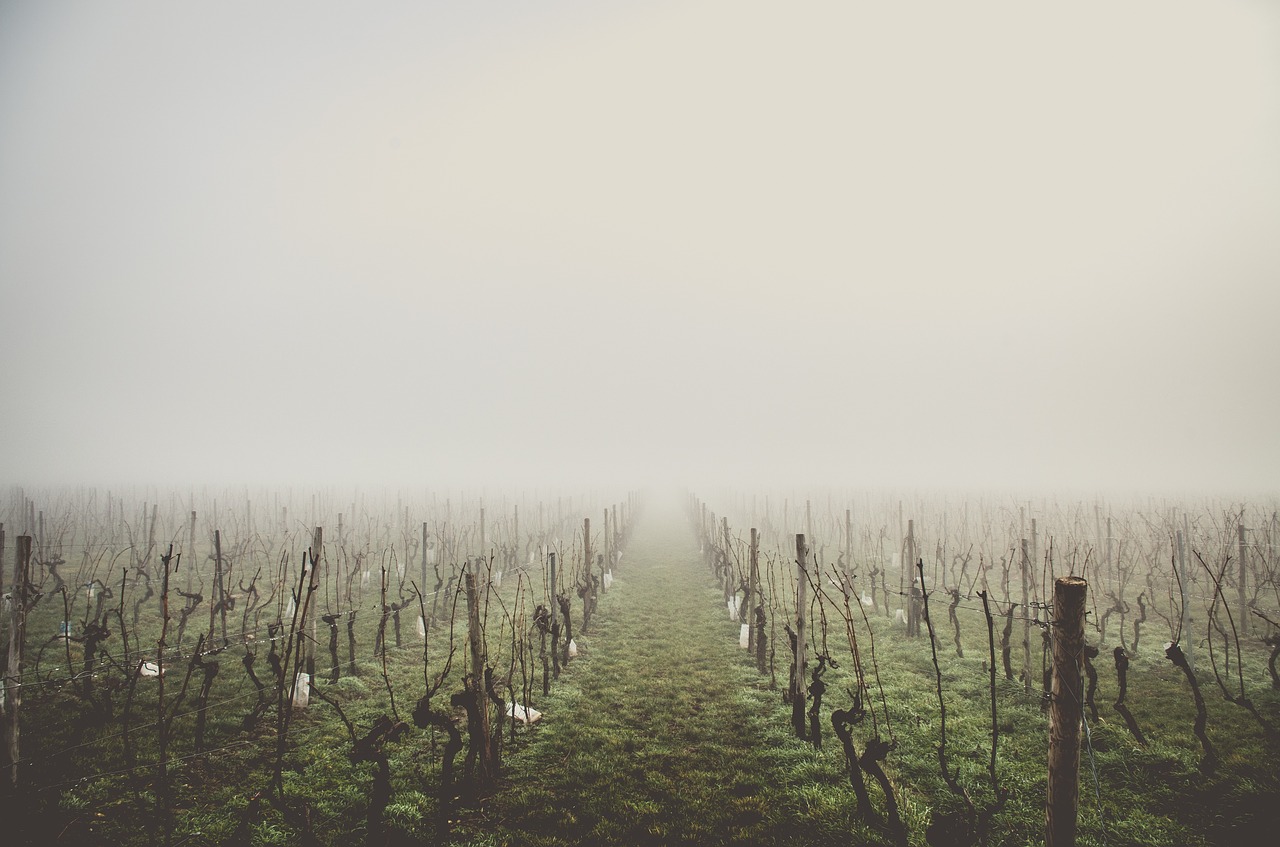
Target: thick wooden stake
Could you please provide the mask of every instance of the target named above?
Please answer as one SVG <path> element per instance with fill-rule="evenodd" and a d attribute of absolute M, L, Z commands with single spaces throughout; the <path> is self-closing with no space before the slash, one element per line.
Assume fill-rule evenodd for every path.
<path fill-rule="evenodd" d="M 1113 563 L 1113 541 L 1112 520 L 1109 515 L 1106 520 L 1106 545 L 1105 564 L 1108 576 L 1114 576 Z"/>
<path fill-rule="evenodd" d="M 220 531 L 215 529 L 214 537 L 215 571 L 213 582 L 211 589 L 210 612 L 210 617 L 206 642 L 207 647 L 213 643 L 214 631 L 217 619 L 217 613 L 222 601 L 222 565 L 220 535 Z"/>
<path fill-rule="evenodd" d="M 558 679 L 560 674 L 560 666 L 559 637 L 561 630 L 559 619 L 560 613 L 557 592 L 557 559 L 555 551 L 546 553 L 550 572 L 549 576 L 550 596 L 549 603 L 551 646 L 554 679 Z"/>
<path fill-rule="evenodd" d="M 611 554 L 609 524 L 609 510 L 606 508 L 603 513 L 603 559 L 602 564 L 600 592 L 602 594 L 606 593 L 607 589 L 605 582 L 605 576 L 608 572 L 611 566 Z"/>
<path fill-rule="evenodd" d="M 305 649 L 305 669 L 311 681 L 310 686 L 313 690 L 317 685 L 315 677 L 315 650 L 317 642 L 317 620 L 319 616 L 318 610 L 311 610 L 308 615 L 308 606 L 319 601 L 315 595 L 320 583 L 319 566 L 322 557 L 323 529 L 317 525 L 314 529 L 312 546 L 308 557 L 310 565 L 310 585 L 308 595 L 310 602 L 302 601 L 303 614 L 307 616 L 310 622 L 310 630 Z M 299 630 L 305 633 L 304 621 L 299 621 Z"/>
<path fill-rule="evenodd" d="M 550 609 L 553 622 L 558 620 L 558 601 L 557 580 L 558 576 L 557 569 L 557 558 L 554 550 L 546 553 L 550 571 L 549 576 Z"/>
<path fill-rule="evenodd" d="M 1248 635 L 1250 618 L 1247 600 L 1247 556 L 1246 533 L 1245 528 L 1241 522 L 1238 526 L 1239 569 L 1238 588 L 1238 610 L 1236 621 L 1239 636 L 1244 637 Z"/>
<path fill-rule="evenodd" d="M 919 637 L 920 611 L 920 590 L 916 585 L 916 580 L 912 577 L 907 599 L 907 637 Z M 917 559 L 913 519 L 909 519 L 907 523 L 906 550 L 906 559 L 903 569 L 915 567 Z"/>
<path fill-rule="evenodd" d="M 853 573 L 853 548 L 852 509 L 845 509 L 845 531 L 846 551 L 844 571 L 847 576 Z"/>
<path fill-rule="evenodd" d="M 758 551 L 758 531 L 753 526 L 750 530 L 748 597 L 745 604 L 746 608 L 747 621 L 749 625 L 748 646 L 748 655 L 754 655 L 758 635 L 754 610 L 754 606 L 760 603 Z"/>
<path fill-rule="evenodd" d="M 796 543 L 797 584 L 796 591 L 796 645 L 793 670 L 793 724 L 799 738 L 805 738 L 805 702 L 807 694 L 807 685 L 805 675 L 807 637 L 806 628 L 806 614 L 808 602 L 807 555 L 805 534 L 796 534 Z"/>
<path fill-rule="evenodd" d="M 1032 676 L 1031 661 L 1030 622 L 1031 615 L 1029 593 L 1030 580 L 1028 542 L 1024 537 L 1021 541 L 1021 585 L 1023 618 L 1022 629 L 1022 639 L 1024 658 L 1023 669 L 1022 673 L 1025 693 L 1030 695 L 1032 688 L 1031 682 Z"/>
<path fill-rule="evenodd" d="M 14 570 L 12 588 L 9 653 L 4 684 L 3 712 L 6 756 L 9 764 L 8 780 L 10 787 L 16 788 L 18 784 L 18 763 L 20 759 L 20 725 L 21 687 L 23 667 L 26 618 L 29 606 L 27 600 L 30 570 L 32 539 L 28 534 L 16 538 Z"/>
<path fill-rule="evenodd" d="M 195 554 L 195 536 L 197 513 L 193 509 L 190 513 L 188 548 L 186 554 L 188 558 L 188 565 L 185 578 L 186 582 L 186 591 L 188 594 L 192 593 L 192 573 L 196 568 L 199 561 Z"/>
<path fill-rule="evenodd" d="M 587 594 L 584 601 L 584 611 L 581 629 L 581 633 L 585 635 L 594 601 L 592 581 L 594 564 L 590 533 L 590 518 L 583 518 L 584 570 Z"/>
<path fill-rule="evenodd" d="M 1049 732 L 1048 779 L 1046 810 L 1046 847 L 1071 847 L 1075 844 L 1078 798 L 1081 723 L 1083 697 L 1084 622 L 1087 582 L 1080 577 L 1063 577 L 1055 581 L 1053 635 L 1053 677 Z"/>
<path fill-rule="evenodd" d="M 722 518 L 722 534 L 724 541 L 724 570 L 722 575 L 724 599 L 726 603 L 736 596 L 737 587 L 734 583 L 734 573 L 730 563 L 730 555 L 732 548 L 732 543 L 727 518 Z"/>
<path fill-rule="evenodd" d="M 468 617 L 468 638 L 470 647 L 472 692 L 479 721 L 478 731 L 481 737 L 477 746 L 478 758 L 478 773 L 481 779 L 486 782 L 494 778 L 494 752 L 487 692 L 485 682 L 487 662 L 487 652 L 480 614 L 480 602 L 474 573 L 466 572 L 465 577 Z"/>
<path fill-rule="evenodd" d="M 1189 600 L 1189 576 L 1185 549 L 1187 540 L 1180 529 L 1176 534 L 1177 560 L 1181 605 L 1182 611 L 1178 643 L 1187 662 L 1188 667 L 1194 671 L 1195 666 L 1193 649 L 1195 641 L 1193 633 L 1193 617 Z"/>

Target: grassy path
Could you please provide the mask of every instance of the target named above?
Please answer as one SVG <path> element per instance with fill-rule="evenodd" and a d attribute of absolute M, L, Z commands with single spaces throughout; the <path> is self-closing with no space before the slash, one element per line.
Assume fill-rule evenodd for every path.
<path fill-rule="evenodd" d="M 777 692 L 769 692 L 737 645 L 737 625 L 730 621 L 680 514 L 662 512 L 639 525 L 611 592 L 603 598 L 590 632 L 577 640 L 583 652 L 540 707 L 547 713 L 528 744 L 508 764 L 509 785 L 486 808 L 482 820 L 469 822 L 458 835 L 474 844 L 695 844 L 850 843 L 852 793 L 804 745 L 789 737 Z"/>

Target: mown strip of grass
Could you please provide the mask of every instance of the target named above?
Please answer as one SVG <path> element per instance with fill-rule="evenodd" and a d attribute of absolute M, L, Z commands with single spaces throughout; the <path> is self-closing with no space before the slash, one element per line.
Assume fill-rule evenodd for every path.
<path fill-rule="evenodd" d="M 611 593 L 605 596 L 590 632 L 577 640 L 583 652 L 543 705 L 548 716 L 531 731 L 528 746 L 510 761 L 505 789 L 457 833 L 472 844 L 824 844 L 881 843 L 882 839 L 851 818 L 853 796 L 838 767 L 791 737 L 777 692 L 770 692 L 736 646 L 735 625 L 730 623 L 693 540 L 673 517 L 663 525 L 677 528 L 671 535 L 658 535 L 660 517 L 649 520 L 635 536 Z"/>

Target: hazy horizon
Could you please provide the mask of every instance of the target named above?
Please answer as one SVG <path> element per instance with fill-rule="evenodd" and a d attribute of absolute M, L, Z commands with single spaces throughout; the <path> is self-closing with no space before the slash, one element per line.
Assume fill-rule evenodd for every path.
<path fill-rule="evenodd" d="M 1031 5 L 1016 2 L 595 4 L 295 3 L 155 4 L 151 2 L 0 5 L 0 282 L 5 308 L 1 479 L 10 485 L 311 485 L 448 488 L 668 485 L 1275 495 L 1280 477 L 1280 154 L 1280 6 L 1239 0 Z"/>

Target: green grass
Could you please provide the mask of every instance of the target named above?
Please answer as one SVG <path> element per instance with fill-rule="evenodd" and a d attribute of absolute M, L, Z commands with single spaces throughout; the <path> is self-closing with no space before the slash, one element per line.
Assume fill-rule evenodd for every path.
<path fill-rule="evenodd" d="M 669 538 L 638 535 L 616 590 L 603 603 L 600 627 L 584 643 L 584 654 L 546 705 L 548 716 L 512 764 L 507 785 L 458 832 L 470 844 L 888 844 L 889 836 L 858 819 L 842 751 L 828 723 L 830 709 L 847 705 L 848 665 L 829 673 L 821 752 L 792 736 L 788 709 L 736 646 L 737 633 L 690 537 L 678 532 Z M 1219 772 L 1208 777 L 1199 773 L 1200 749 L 1190 730 L 1195 713 L 1185 681 L 1151 643 L 1131 667 L 1129 703 L 1151 742 L 1146 748 L 1135 743 L 1111 706 L 1118 688 L 1108 654 L 1098 661 L 1100 720 L 1091 724 L 1093 759 L 1082 753 L 1079 844 L 1268 844 L 1280 821 L 1280 790 L 1275 753 L 1252 718 L 1217 695 L 1206 661 L 1199 670 L 1210 708 L 1209 729 L 1224 760 Z M 922 845 L 934 813 L 961 808 L 939 774 L 936 752 L 940 726 L 927 638 L 908 641 L 887 619 L 873 619 L 894 746 L 886 765 L 913 845 Z M 1043 842 L 1048 720 L 1038 698 L 1001 679 L 997 697 L 1001 733 L 997 773 L 1010 798 L 992 823 L 991 843 L 1017 845 Z M 937 628 L 947 718 L 949 762 L 980 808 L 993 802 L 987 770 L 990 734 L 985 627 L 971 622 L 965 631 L 966 659 L 956 658 L 948 629 Z M 1256 674 L 1249 690 L 1270 720 L 1280 720 L 1280 700 Z M 873 803 L 884 813 L 884 798 L 868 778 Z M 781 653 L 775 659 L 783 680 L 786 660 Z M 860 751 L 869 731 L 854 734 Z"/>
<path fill-rule="evenodd" d="M 545 719 L 504 747 L 504 776 L 497 791 L 455 811 L 454 842 L 478 845 L 698 844 L 889 844 L 888 835 L 858 819 L 842 750 L 829 725 L 830 709 L 848 706 L 849 664 L 841 627 L 833 617 L 828 648 L 842 665 L 827 676 L 822 751 L 793 737 L 788 708 L 737 646 L 738 633 L 688 531 L 675 517 L 655 516 L 640 527 L 588 632 L 575 634 L 581 651 L 546 697 L 532 698 Z M 1181 674 L 1163 657 L 1153 625 L 1130 671 L 1129 705 L 1151 742 L 1146 748 L 1135 743 L 1110 705 L 1116 695 L 1116 678 L 1108 653 L 1098 659 L 1100 720 L 1090 725 L 1101 795 L 1095 796 L 1090 758 L 1082 756 L 1080 844 L 1269 844 L 1280 827 L 1279 753 L 1250 715 L 1220 697 L 1203 651 L 1198 668 L 1209 710 L 1208 730 L 1223 760 L 1216 774 L 1202 775 L 1191 695 Z M 118 720 L 100 730 L 81 725 L 85 705 L 68 690 L 32 689 L 24 718 L 24 748 L 40 790 L 21 799 L 41 822 L 31 841 L 128 846 L 152 841 L 144 822 L 155 805 L 146 773 L 135 786 L 125 773 Z M 238 722 L 252 703 L 252 691 L 235 649 L 225 654 L 211 697 L 207 746 L 219 751 L 173 764 L 177 836 L 186 845 L 221 844 L 232 836 L 253 792 L 266 785 L 274 748 L 273 724 L 242 734 Z M 939 719 L 927 639 L 907 640 L 891 619 L 872 619 L 889 721 L 879 729 L 897 743 L 884 766 L 895 788 L 912 845 L 922 845 L 934 814 L 959 807 L 937 771 Z M 309 804 L 323 845 L 363 841 L 372 766 L 350 762 L 346 733 L 329 705 L 317 701 L 293 723 L 286 793 Z M 966 658 L 956 658 L 942 603 L 933 606 L 946 699 L 949 761 L 980 807 L 992 801 L 986 769 L 989 739 L 985 630 L 980 614 L 961 617 Z M 1042 842 L 1048 726 L 1038 700 L 1002 680 L 998 696 L 1001 733 L 998 770 L 1009 803 L 993 822 L 992 844 L 1033 844 Z M 416 729 L 389 747 L 394 796 L 385 816 L 395 843 L 439 843 L 435 825 L 442 740 Z M 364 660 L 360 677 L 322 685 L 363 732 L 390 707 L 379 664 Z M 422 692 L 421 650 L 410 615 L 405 622 L 405 649 L 388 653 L 388 669 L 402 719 Z M 1280 724 L 1280 697 L 1268 687 L 1261 650 L 1247 647 L 1247 690 L 1267 719 Z M 297 834 L 275 810 L 265 807 L 250 830 L 254 844 L 298 844 Z M 175 722 L 173 756 L 191 755 L 194 714 Z M 134 721 L 154 720 L 154 682 L 140 682 Z M 138 731 L 138 759 L 151 762 L 156 751 L 147 731 Z M 374 616 L 361 618 L 360 650 L 372 651 Z M 432 633 L 432 667 L 441 661 L 448 637 Z M 860 751 L 873 730 L 867 722 L 854 733 Z M 873 804 L 883 814 L 885 798 L 868 779 Z M 786 650 L 776 655 L 778 679 L 786 681 Z M 500 663 L 504 644 L 494 633 L 489 647 Z M 265 649 L 260 647 L 257 669 L 266 678 Z M 870 643 L 859 620 L 864 659 Z M 575 630 L 582 606 L 574 601 Z"/>
<path fill-rule="evenodd" d="M 529 744 L 511 761 L 505 785 L 457 834 L 464 843 L 557 845 L 598 844 L 848 844 L 851 833 L 861 833 L 864 843 L 880 843 L 850 817 L 853 798 L 839 763 L 792 738 L 777 692 L 769 690 L 737 645 L 737 625 L 727 619 L 718 591 L 703 568 L 691 535 L 678 532 L 674 537 L 636 536 L 613 590 L 602 601 L 598 626 L 578 641 L 584 652 L 543 706 L 547 717 L 531 731 Z"/>

